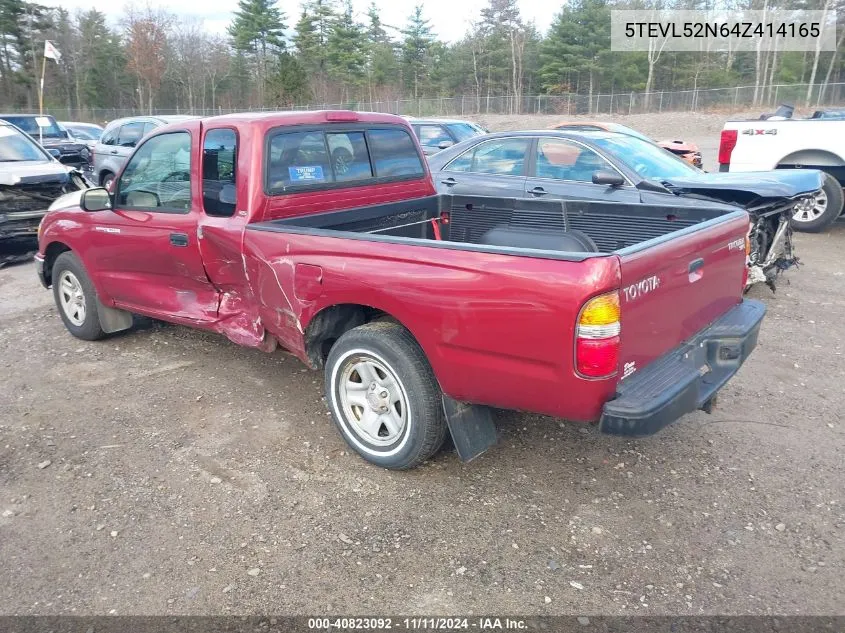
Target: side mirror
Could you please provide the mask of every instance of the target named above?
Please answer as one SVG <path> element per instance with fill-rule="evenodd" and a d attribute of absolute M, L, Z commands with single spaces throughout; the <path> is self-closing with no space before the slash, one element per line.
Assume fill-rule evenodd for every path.
<path fill-rule="evenodd" d="M 623 177 L 617 172 L 610 170 L 597 170 L 592 175 L 592 183 L 599 185 L 604 185 L 612 187 L 617 187 L 623 185 L 625 181 Z"/>
<path fill-rule="evenodd" d="M 438 145 L 438 149 L 443 150 L 444 150 L 450 147 L 454 144 L 453 142 L 448 140 L 443 140 L 445 141 L 441 141 Z"/>
<path fill-rule="evenodd" d="M 58 160 L 61 156 L 61 152 L 58 149 L 54 148 L 50 148 L 46 150 L 52 157 Z"/>
<path fill-rule="evenodd" d="M 98 211 L 108 210 L 112 208 L 111 197 L 110 193 L 104 188 L 100 187 L 86 190 L 83 193 L 80 201 L 80 205 L 83 210 L 91 212 Z"/>

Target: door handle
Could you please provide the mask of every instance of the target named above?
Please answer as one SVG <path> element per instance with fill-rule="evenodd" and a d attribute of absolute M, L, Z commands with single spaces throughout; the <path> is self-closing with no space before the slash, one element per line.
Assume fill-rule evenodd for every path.
<path fill-rule="evenodd" d="M 457 184 L 457 180 L 451 177 L 449 177 L 441 181 L 441 183 L 450 186 Z"/>
<path fill-rule="evenodd" d="M 114 149 L 109 152 L 113 155 L 119 154 L 117 153 L 119 152 L 115 149 Z"/>
<path fill-rule="evenodd" d="M 188 235 L 184 233 L 170 233 L 170 244 L 174 246 L 183 247 L 188 247 Z"/>
<path fill-rule="evenodd" d="M 536 187 L 535 187 L 528 192 L 532 194 L 532 195 L 539 196 L 546 195 L 547 193 L 545 189 L 542 187 L 538 186 Z"/>
<path fill-rule="evenodd" d="M 693 283 L 701 279 L 703 276 L 704 258 L 698 258 L 698 259 L 691 261 L 688 266 L 688 278 L 690 283 Z"/>

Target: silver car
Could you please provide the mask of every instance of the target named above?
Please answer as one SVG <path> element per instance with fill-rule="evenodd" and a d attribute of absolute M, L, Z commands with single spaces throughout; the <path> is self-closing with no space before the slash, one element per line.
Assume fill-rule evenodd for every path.
<path fill-rule="evenodd" d="M 133 151 L 138 142 L 151 131 L 164 125 L 198 117 L 183 115 L 139 116 L 120 119 L 110 122 L 106 127 L 94 148 L 93 157 L 93 178 L 99 185 L 109 188 L 111 183 Z"/>

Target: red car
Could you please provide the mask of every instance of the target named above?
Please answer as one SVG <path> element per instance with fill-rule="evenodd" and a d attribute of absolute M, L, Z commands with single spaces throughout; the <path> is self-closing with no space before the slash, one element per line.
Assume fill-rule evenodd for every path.
<path fill-rule="evenodd" d="M 437 452 L 449 430 L 462 459 L 473 458 L 496 440 L 488 407 L 518 409 L 600 424 L 602 431 L 627 435 L 649 435 L 688 412 L 711 407 L 716 394 L 754 348 L 765 307 L 744 298 L 747 212 L 707 206 L 680 209 L 643 205 L 632 211 L 627 205 L 437 195 L 418 144 L 407 121 L 392 115 L 332 111 L 233 115 L 175 123 L 155 131 L 140 142 L 110 191 L 101 188 L 84 191 L 78 206 L 51 210 L 40 227 L 38 262 L 42 284 L 53 289 L 60 317 L 71 334 L 90 341 L 131 327 L 133 313 L 220 333 L 236 343 L 270 352 L 283 346 L 311 367 L 325 369 L 327 403 L 342 437 L 365 459 L 388 468 L 411 468 Z M 616 174 L 598 172 L 595 179 L 611 186 Z M 332 158 L 337 147 L 350 154 L 342 164 Z"/>

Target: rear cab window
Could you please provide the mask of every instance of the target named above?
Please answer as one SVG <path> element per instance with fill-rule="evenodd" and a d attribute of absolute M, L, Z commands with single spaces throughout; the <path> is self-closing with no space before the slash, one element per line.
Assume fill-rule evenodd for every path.
<path fill-rule="evenodd" d="M 271 195 L 283 194 L 289 191 L 314 190 L 373 184 L 398 180 L 417 179 L 426 175 L 422 160 L 408 129 L 396 126 L 344 126 L 328 125 L 305 129 L 279 128 L 268 133 L 265 156 L 266 191 Z"/>

